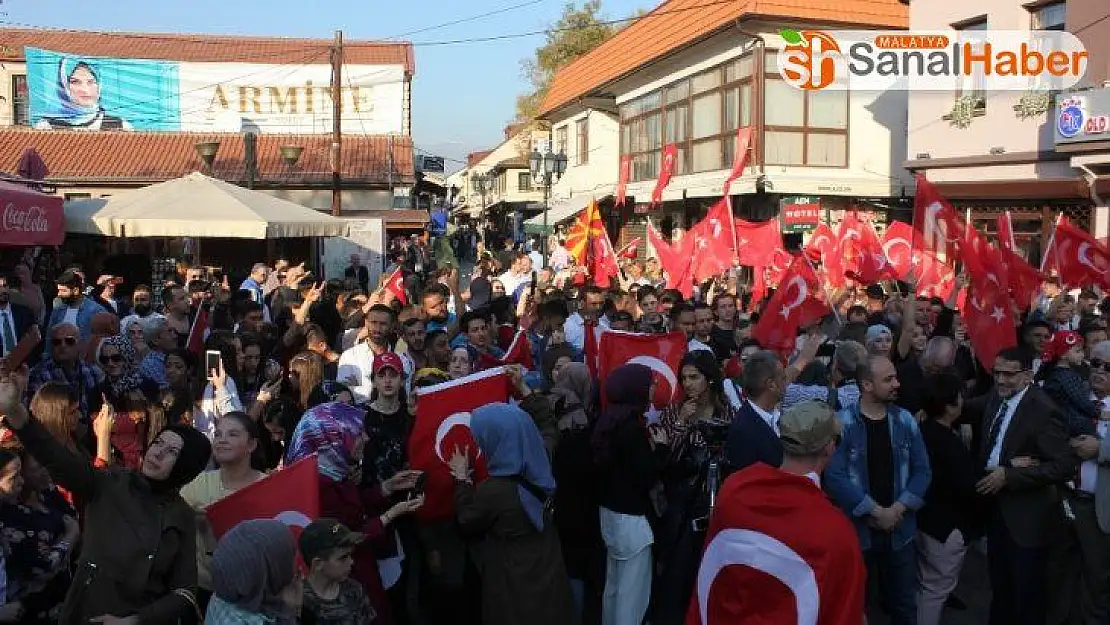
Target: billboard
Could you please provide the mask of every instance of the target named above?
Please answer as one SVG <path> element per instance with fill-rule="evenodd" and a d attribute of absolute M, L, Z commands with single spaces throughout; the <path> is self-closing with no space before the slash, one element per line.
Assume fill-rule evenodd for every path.
<path fill-rule="evenodd" d="M 333 107 L 330 64 L 281 64 L 186 62 L 82 56 L 27 47 L 26 54 L 30 122 L 35 128 L 62 130 L 117 130 L 206 132 L 256 132 L 262 134 L 322 134 L 331 132 Z M 404 68 L 400 65 L 344 65 L 340 92 L 342 129 L 345 134 L 386 134 L 403 132 Z"/>

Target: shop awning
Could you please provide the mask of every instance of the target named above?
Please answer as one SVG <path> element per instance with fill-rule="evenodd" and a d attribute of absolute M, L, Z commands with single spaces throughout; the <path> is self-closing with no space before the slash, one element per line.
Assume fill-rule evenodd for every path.
<path fill-rule="evenodd" d="M 588 206 L 590 202 L 594 200 L 601 201 L 612 196 L 606 195 L 600 196 L 584 196 L 572 197 L 566 200 L 552 204 L 546 212 L 547 218 L 547 233 L 544 229 L 544 212 L 526 220 L 524 224 L 524 231 L 528 234 L 550 234 L 558 224 L 574 217 Z"/>
<path fill-rule="evenodd" d="M 63 242 L 65 233 L 63 218 L 62 198 L 41 193 L 21 184 L 0 181 L 0 205 L 2 209 L 0 225 L 0 246 L 18 246 L 59 245 Z"/>
<path fill-rule="evenodd" d="M 348 233 L 348 223 L 329 215 L 268 194 L 247 189 L 196 173 L 180 178 L 114 195 L 109 198 L 78 200 L 65 203 L 66 231 L 120 237 L 183 237 L 256 239 L 341 236 Z"/>

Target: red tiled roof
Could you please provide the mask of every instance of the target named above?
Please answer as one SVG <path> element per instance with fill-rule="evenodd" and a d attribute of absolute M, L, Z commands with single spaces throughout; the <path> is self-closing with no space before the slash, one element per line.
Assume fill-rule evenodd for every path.
<path fill-rule="evenodd" d="M 472 167 L 484 159 L 494 151 L 491 149 L 487 150 L 469 153 L 467 156 L 467 167 Z"/>
<path fill-rule="evenodd" d="M 49 170 L 48 182 L 74 181 L 88 183 L 159 182 L 202 170 L 204 166 L 194 147 L 198 142 L 218 141 L 220 145 L 212 169 L 212 175 L 230 182 L 246 182 L 243 136 L 238 134 L 192 133 L 43 131 L 21 128 L 0 129 L 0 171 L 15 172 L 24 149 L 34 147 Z M 330 184 L 330 135 L 258 135 L 257 147 L 258 163 L 257 184 L 311 185 Z M 343 184 L 384 184 L 390 181 L 389 137 L 344 135 L 342 148 Z M 415 179 L 411 138 L 395 136 L 393 140 L 392 183 L 413 184 Z M 288 145 L 304 147 L 296 166 L 291 168 L 280 158 L 279 147 Z"/>
<path fill-rule="evenodd" d="M 548 114 L 577 98 L 622 77 L 645 64 L 679 48 L 709 35 L 741 18 L 765 18 L 845 25 L 897 28 L 908 28 L 908 7 L 897 0 L 666 0 L 649 14 L 634 22 L 597 48 L 559 71 L 552 82 L 540 109 L 540 116 Z"/>
<path fill-rule="evenodd" d="M 23 62 L 25 46 L 83 55 L 125 58 L 173 60 L 187 62 L 230 62 L 276 64 L 316 62 L 329 63 L 329 51 L 333 41 L 329 39 L 307 39 L 216 35 L 107 32 L 43 29 L 0 28 L 0 62 Z M 412 43 L 403 41 L 343 41 L 344 64 L 403 65 L 410 76 L 416 71 Z"/>

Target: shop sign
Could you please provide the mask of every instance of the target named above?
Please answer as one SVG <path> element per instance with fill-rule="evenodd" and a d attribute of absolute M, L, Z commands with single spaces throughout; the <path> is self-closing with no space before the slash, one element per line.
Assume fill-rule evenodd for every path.
<path fill-rule="evenodd" d="M 1086 92 L 1081 95 L 1075 94 L 1062 94 L 1057 96 L 1056 116 L 1054 126 L 1056 143 L 1061 144 L 1105 140 L 1110 136 L 1110 87 Z"/>
<path fill-rule="evenodd" d="M 816 227 L 820 221 L 821 211 L 821 205 L 819 199 L 815 197 L 796 196 L 798 197 L 786 197 L 781 200 L 780 213 L 784 233 L 791 233 L 804 232 Z"/>

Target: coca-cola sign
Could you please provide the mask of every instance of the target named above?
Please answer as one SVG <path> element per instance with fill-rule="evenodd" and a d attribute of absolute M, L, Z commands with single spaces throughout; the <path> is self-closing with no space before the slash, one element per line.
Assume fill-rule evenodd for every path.
<path fill-rule="evenodd" d="M 0 246 L 60 245 L 64 237 L 62 199 L 57 197 L 41 194 L 17 185 L 0 183 L 0 205 L 2 209 L 0 216 Z"/>

